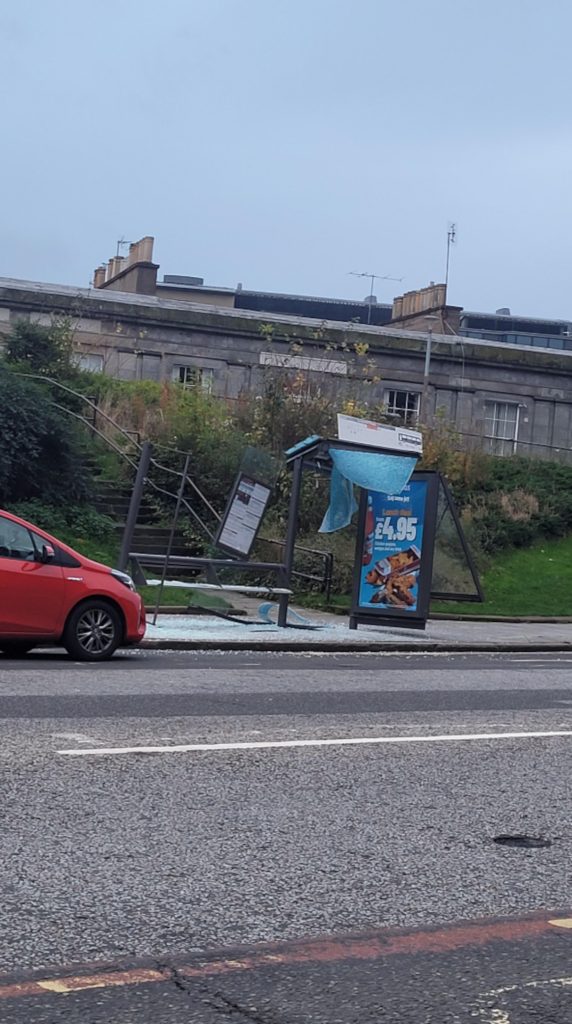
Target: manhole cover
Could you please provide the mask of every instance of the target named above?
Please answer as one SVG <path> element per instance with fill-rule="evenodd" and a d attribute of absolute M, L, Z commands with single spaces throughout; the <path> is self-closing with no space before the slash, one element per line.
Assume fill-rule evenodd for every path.
<path fill-rule="evenodd" d="M 545 838 L 531 836 L 520 834 L 514 835 L 501 835 L 494 837 L 494 842 L 499 845 L 504 846 L 522 848 L 546 848 L 552 846 L 552 841 Z"/>

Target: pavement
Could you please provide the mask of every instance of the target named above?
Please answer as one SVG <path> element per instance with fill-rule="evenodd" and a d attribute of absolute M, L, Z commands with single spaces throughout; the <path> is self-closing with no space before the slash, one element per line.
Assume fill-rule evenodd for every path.
<path fill-rule="evenodd" d="M 148 648 L 207 650 L 266 650 L 297 651 L 306 649 L 328 651 L 416 651 L 472 651 L 565 650 L 572 647 L 572 623 L 464 621 L 438 619 L 429 621 L 425 631 L 400 628 L 362 626 L 350 631 L 347 618 L 307 609 L 293 609 L 317 628 L 304 630 L 298 626 L 281 628 L 256 622 L 257 605 L 252 601 L 248 621 L 234 622 L 206 615 L 186 614 L 159 614 L 155 627 L 150 619 L 144 644 Z"/>
<path fill-rule="evenodd" d="M 195 652 L 138 650 L 124 653 L 106 665 L 79 665 L 56 651 L 0 661 L 0 762 L 3 784 L 0 865 L 0 1018 L 7 1024 L 104 1024 L 174 1024 L 231 1018 L 265 1024 L 480 1021 L 484 1024 L 564 1023 L 572 1018 L 570 964 L 572 936 L 571 852 L 572 654 L 496 653 Z M 506 834 L 539 837 L 547 844 L 537 848 L 499 845 L 494 839 Z"/>

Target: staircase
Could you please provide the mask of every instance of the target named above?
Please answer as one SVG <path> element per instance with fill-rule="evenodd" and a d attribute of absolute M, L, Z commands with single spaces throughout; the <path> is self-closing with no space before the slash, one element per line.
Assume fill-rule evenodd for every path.
<path fill-rule="evenodd" d="M 157 525 L 157 512 L 144 493 L 133 540 L 133 550 L 150 554 L 165 554 L 170 536 L 170 526 Z M 120 540 L 124 529 L 130 502 L 130 490 L 117 484 L 104 481 L 96 481 L 93 503 L 95 508 L 115 521 L 118 540 Z M 171 554 L 176 555 L 189 555 L 193 553 L 191 546 L 179 528 L 175 533 Z M 179 516 L 183 518 L 186 514 L 183 508 Z"/>

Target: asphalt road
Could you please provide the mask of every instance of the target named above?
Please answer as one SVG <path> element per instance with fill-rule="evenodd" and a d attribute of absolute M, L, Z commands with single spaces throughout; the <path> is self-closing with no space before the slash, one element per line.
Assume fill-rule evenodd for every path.
<path fill-rule="evenodd" d="M 104 667 L 80 666 L 53 652 L 0 663 L 0 765 L 2 773 L 0 856 L 0 1019 L 6 1022 L 148 1024 L 220 1020 L 224 1015 L 265 1024 L 475 1020 L 487 1024 L 523 1024 L 572 1020 L 571 929 L 561 924 L 570 914 L 572 736 L 554 734 L 572 732 L 572 658 L 565 655 L 263 655 L 131 652 Z M 538 850 L 499 846 L 493 839 L 504 833 L 546 837 L 551 844 Z"/>

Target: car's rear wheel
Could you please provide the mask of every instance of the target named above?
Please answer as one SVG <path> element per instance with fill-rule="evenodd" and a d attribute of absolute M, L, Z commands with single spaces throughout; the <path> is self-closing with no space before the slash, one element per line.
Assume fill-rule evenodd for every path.
<path fill-rule="evenodd" d="M 12 640 L 14 641 L 0 641 L 0 650 L 5 656 L 15 658 L 22 657 L 28 654 L 33 648 L 35 644 L 24 641 Z"/>
<path fill-rule="evenodd" d="M 83 603 L 71 613 L 63 638 L 64 645 L 71 656 L 77 660 L 90 661 L 103 661 L 111 658 L 122 640 L 123 630 L 120 616 L 113 606 L 103 600 L 92 599 Z"/>

